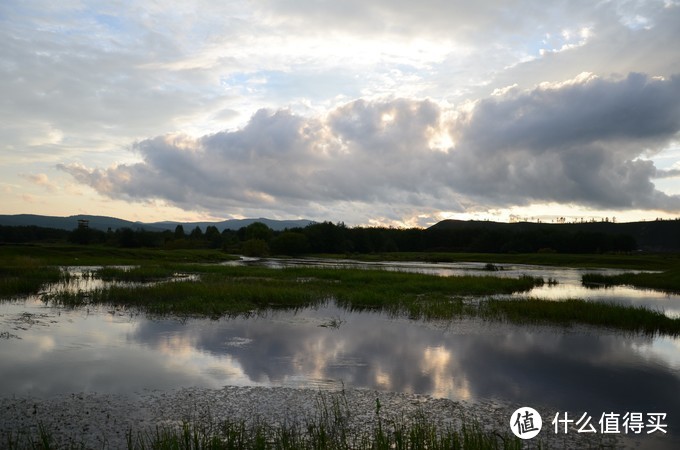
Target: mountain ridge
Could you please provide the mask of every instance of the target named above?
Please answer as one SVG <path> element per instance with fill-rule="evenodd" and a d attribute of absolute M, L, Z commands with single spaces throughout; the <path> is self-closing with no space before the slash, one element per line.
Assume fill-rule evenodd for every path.
<path fill-rule="evenodd" d="M 275 231 L 280 231 L 287 228 L 304 227 L 315 222 L 305 219 L 282 220 L 263 218 L 231 219 L 212 222 L 208 221 L 192 222 L 171 221 L 149 222 L 130 221 L 109 216 L 91 215 L 53 216 L 30 214 L 18 214 L 14 215 L 0 215 L 0 225 L 9 226 L 33 226 L 69 230 L 77 229 L 79 220 L 87 220 L 90 228 L 106 231 L 110 228 L 114 230 L 122 228 L 143 229 L 149 231 L 163 231 L 168 230 L 172 231 L 181 224 L 186 233 L 198 226 L 204 231 L 209 226 L 214 226 L 221 232 L 226 229 L 237 230 L 242 227 L 247 226 L 255 222 L 262 222 Z"/>

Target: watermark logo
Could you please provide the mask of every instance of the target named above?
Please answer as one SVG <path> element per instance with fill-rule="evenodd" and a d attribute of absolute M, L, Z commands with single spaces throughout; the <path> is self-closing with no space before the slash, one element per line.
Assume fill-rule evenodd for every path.
<path fill-rule="evenodd" d="M 528 407 L 522 407 L 513 412 L 510 419 L 510 426 L 514 434 L 521 439 L 530 439 L 535 437 L 540 431 L 542 427 L 542 420 L 540 414 L 535 409 Z"/>

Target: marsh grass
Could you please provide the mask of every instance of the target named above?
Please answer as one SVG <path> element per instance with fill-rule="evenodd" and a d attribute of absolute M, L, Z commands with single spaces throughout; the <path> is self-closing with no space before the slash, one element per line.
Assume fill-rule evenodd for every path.
<path fill-rule="evenodd" d="M 28 245 L 0 245 L 0 261 L 17 257 L 27 257 L 40 260 L 46 265 L 60 266 L 67 265 L 125 265 L 171 263 L 175 264 L 192 263 L 216 263 L 239 258 L 236 256 L 227 254 L 221 251 L 208 249 L 165 249 L 143 248 L 121 248 L 93 245 L 38 244 Z"/>
<path fill-rule="evenodd" d="M 675 336 L 680 335 L 680 319 L 667 317 L 662 311 L 653 310 L 640 306 L 629 306 L 605 302 L 592 302 L 576 299 L 561 301 L 554 301 L 531 299 L 502 300 L 488 299 L 479 303 L 477 316 L 489 320 L 505 320 L 515 323 L 546 323 L 564 325 L 583 324 L 613 328 L 629 331 L 650 334 L 658 333 Z"/>
<path fill-rule="evenodd" d="M 680 319 L 667 317 L 663 312 L 640 307 L 580 300 L 554 301 L 531 299 L 495 299 L 495 295 L 527 291 L 544 283 L 544 279 L 531 277 L 507 278 L 474 276 L 441 277 L 432 275 L 372 269 L 324 268 L 297 267 L 280 269 L 260 267 L 198 265 L 143 267 L 128 271 L 120 269 L 107 269 L 107 277 L 114 280 L 147 279 L 173 274 L 176 270 L 195 273 L 200 279 L 132 286 L 126 285 L 86 292 L 61 292 L 44 296 L 44 301 L 71 307 L 98 304 L 137 309 L 153 315 L 201 316 L 215 318 L 226 316 L 246 316 L 277 308 L 303 308 L 334 301 L 341 307 L 353 311 L 383 311 L 393 315 L 426 320 L 453 320 L 463 318 L 506 321 L 519 324 L 532 323 L 554 324 L 564 326 L 579 324 L 614 328 L 631 332 L 658 333 L 676 336 L 680 333 Z"/>
<path fill-rule="evenodd" d="M 317 256 L 330 259 L 350 257 L 362 261 L 415 261 L 437 263 L 475 262 L 497 264 L 523 264 L 587 268 L 615 268 L 641 270 L 664 270 L 680 266 L 680 255 L 668 253 L 662 254 L 643 254 L 639 253 L 621 254 L 573 254 L 551 253 L 527 253 L 523 254 L 503 253 L 459 253 L 451 252 L 447 253 L 435 252 L 393 252 L 387 253 L 359 254 L 345 255 L 323 254 Z"/>
<path fill-rule="evenodd" d="M 87 447 L 82 443 L 76 441 L 73 437 L 68 439 L 67 442 L 59 442 L 55 435 L 54 431 L 50 429 L 42 423 L 38 423 L 36 431 L 28 431 L 22 430 L 15 433 L 8 433 L 4 442 L 0 442 L 1 445 L 8 450 L 55 450 L 59 449 L 68 450 L 83 450 Z"/>
<path fill-rule="evenodd" d="M 441 426 L 430 420 L 422 410 L 409 417 L 391 413 L 387 419 L 378 397 L 371 426 L 357 428 L 351 409 L 344 394 L 336 396 L 320 395 L 316 401 L 314 416 L 305 419 L 281 424 L 269 424 L 259 420 L 248 423 L 243 420 L 225 420 L 216 424 L 187 422 L 178 427 L 157 428 L 152 432 L 135 432 L 131 430 L 127 433 L 127 447 L 132 450 L 159 449 L 180 449 L 185 450 L 212 449 L 302 450 L 329 449 L 387 450 L 428 449 L 436 450 L 465 449 L 522 449 L 521 441 L 505 429 L 501 431 L 485 429 L 477 420 L 465 416 L 461 413 L 456 425 Z"/>
<path fill-rule="evenodd" d="M 63 280 L 68 275 L 58 267 L 54 266 L 47 266 L 42 259 L 26 256 L 14 256 L 0 261 L 0 298 L 9 298 L 36 293 L 44 286 L 49 283 L 55 283 Z"/>
<path fill-rule="evenodd" d="M 680 293 L 680 269 L 672 269 L 664 272 L 646 273 L 625 273 L 617 275 L 606 275 L 595 273 L 587 273 L 582 276 L 582 283 L 587 286 L 604 286 L 627 285 L 639 288 L 652 289 L 675 293 Z"/>
<path fill-rule="evenodd" d="M 374 411 L 356 411 L 351 408 L 344 391 L 337 393 L 327 393 L 319 392 L 310 415 L 302 418 L 291 418 L 281 423 L 269 423 L 258 417 L 247 419 L 229 418 L 218 420 L 211 418 L 184 422 L 176 426 L 166 425 L 153 428 L 129 429 L 125 431 L 125 447 L 130 450 L 215 450 L 230 449 L 249 450 L 336 450 L 345 449 L 388 450 L 429 449 L 436 450 L 465 449 L 469 450 L 486 449 L 522 449 L 522 443 L 505 427 L 499 430 L 492 426 L 486 426 L 460 409 L 454 409 L 445 424 L 430 417 L 421 409 L 408 413 L 386 410 L 377 396 Z M 33 450 L 86 448 L 83 437 L 39 424 L 37 429 L 23 430 L 8 435 L 3 447 L 11 450 Z M 105 436 L 98 448 L 109 449 Z M 542 442 L 537 440 L 538 448 L 542 447 Z"/>
<path fill-rule="evenodd" d="M 520 440 L 506 432 L 484 430 L 479 422 L 469 419 L 463 422 L 460 428 L 447 427 L 441 428 L 429 421 L 425 415 L 419 414 L 412 420 L 385 420 L 378 418 L 372 430 L 358 431 L 350 428 L 347 421 L 331 412 L 328 417 L 319 417 L 300 424 L 273 425 L 262 422 L 248 424 L 244 421 L 226 419 L 217 425 L 194 422 L 185 422 L 179 427 L 157 427 L 151 431 L 140 431 L 128 430 L 126 434 L 126 448 L 131 450 L 318 450 L 354 449 L 359 450 L 407 450 L 412 449 L 453 450 L 457 449 L 476 450 L 498 449 L 517 450 L 523 448 Z M 37 437 L 21 433 L 11 435 L 5 445 L 8 450 L 85 449 L 85 445 L 76 443 L 78 438 L 72 438 L 68 444 L 59 443 L 50 431 L 41 426 Z"/>
<path fill-rule="evenodd" d="M 178 273 L 176 267 L 172 265 L 145 265 L 126 268 L 106 266 L 96 270 L 92 275 L 105 281 L 142 282 L 157 281 L 166 279 L 174 276 Z"/>
<path fill-rule="evenodd" d="M 541 278 L 523 277 L 518 279 L 468 276 L 448 277 L 381 270 L 310 268 L 301 267 L 278 269 L 255 267 L 195 266 L 181 268 L 182 272 L 192 270 L 201 279 L 133 286 L 114 286 L 89 292 L 61 292 L 45 296 L 43 300 L 67 306 L 81 306 L 85 304 L 110 304 L 116 306 L 135 307 L 153 314 L 199 315 L 214 317 L 243 314 L 270 308 L 295 308 L 311 306 L 333 299 L 347 308 L 376 310 L 407 311 L 412 315 L 449 316 L 458 306 L 450 300 L 457 296 L 506 294 L 525 291 L 543 283 Z M 108 270 L 107 275 L 113 279 L 130 279 L 126 271 Z M 143 274 L 166 275 L 172 271 L 163 267 Z"/>

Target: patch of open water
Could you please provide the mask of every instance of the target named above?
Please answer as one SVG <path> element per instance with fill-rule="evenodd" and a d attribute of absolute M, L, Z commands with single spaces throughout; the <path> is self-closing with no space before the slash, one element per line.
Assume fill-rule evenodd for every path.
<path fill-rule="evenodd" d="M 602 413 L 666 413 L 667 430 L 677 438 L 680 429 L 680 338 L 646 336 L 585 327 L 521 326 L 472 320 L 440 321 L 417 321 L 377 312 L 349 312 L 331 303 L 295 311 L 269 311 L 250 318 L 199 319 L 149 318 L 134 312 L 102 306 L 72 309 L 48 306 L 35 296 L 21 300 L 0 302 L 0 396 L 28 395 L 45 397 L 72 392 L 130 394 L 146 389 L 167 390 L 186 387 L 259 386 L 310 387 L 321 389 L 356 388 L 422 394 L 455 400 L 507 403 L 592 415 L 595 426 Z M 523 274 L 556 278 L 560 284 L 523 295 L 547 297 L 558 289 L 567 291 L 566 297 L 580 297 L 580 270 L 547 268 L 549 273 L 527 266 L 508 266 L 499 272 L 485 272 L 473 265 L 465 268 L 437 267 L 441 276 L 460 272 L 512 276 Z M 611 297 L 631 295 L 627 301 L 677 305 L 677 296 L 616 288 L 602 291 L 583 291 Z M 391 270 L 419 270 L 421 265 L 396 264 Z M 422 270 L 436 270 L 425 264 Z"/>
<path fill-rule="evenodd" d="M 605 275 L 614 275 L 630 272 L 640 272 L 642 271 L 603 268 L 575 268 L 514 264 L 494 264 L 496 271 L 485 270 L 486 263 L 470 262 L 441 263 L 401 262 L 360 262 L 352 260 L 330 260 L 310 258 L 287 259 L 243 258 L 238 261 L 230 261 L 224 264 L 233 265 L 259 265 L 276 268 L 303 266 L 311 267 L 368 268 L 420 273 L 444 276 L 459 276 L 463 275 L 508 277 L 515 278 L 525 275 L 544 278 L 546 285 L 537 287 L 527 292 L 513 294 L 511 297 L 547 299 L 551 300 L 582 299 L 590 301 L 600 301 L 613 302 L 631 306 L 644 306 L 651 309 L 662 311 L 669 317 L 680 317 L 680 295 L 651 290 L 634 288 L 629 286 L 593 287 L 584 286 L 581 282 L 582 275 L 589 273 L 597 273 Z M 558 284 L 548 284 L 547 280 L 555 280 Z"/>

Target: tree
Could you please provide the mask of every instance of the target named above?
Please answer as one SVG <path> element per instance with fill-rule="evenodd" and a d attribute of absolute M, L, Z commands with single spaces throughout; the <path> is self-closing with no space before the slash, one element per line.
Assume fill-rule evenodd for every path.
<path fill-rule="evenodd" d="M 271 240 L 270 246 L 273 253 L 285 255 L 299 255 L 308 252 L 309 248 L 309 243 L 306 236 L 299 232 L 285 231 Z"/>
<path fill-rule="evenodd" d="M 242 250 L 243 254 L 247 256 L 251 256 L 260 257 L 268 255 L 269 251 L 268 245 L 264 240 L 260 239 L 249 239 L 242 244 Z"/>
<path fill-rule="evenodd" d="M 190 236 L 190 238 L 193 239 L 198 240 L 203 239 L 203 233 L 200 227 L 198 226 L 197 226 L 191 231 Z"/>
<path fill-rule="evenodd" d="M 262 240 L 265 242 L 269 242 L 272 238 L 273 232 L 267 225 L 261 222 L 255 222 L 245 227 L 245 240 L 257 239 Z"/>
<path fill-rule="evenodd" d="M 222 243 L 222 237 L 217 227 L 213 226 L 209 226 L 206 228 L 205 237 L 208 242 L 211 248 L 219 248 Z"/>
<path fill-rule="evenodd" d="M 181 239 L 185 237 L 185 232 L 183 226 L 180 224 L 178 224 L 175 229 L 174 234 L 175 238 L 177 239 Z"/>

